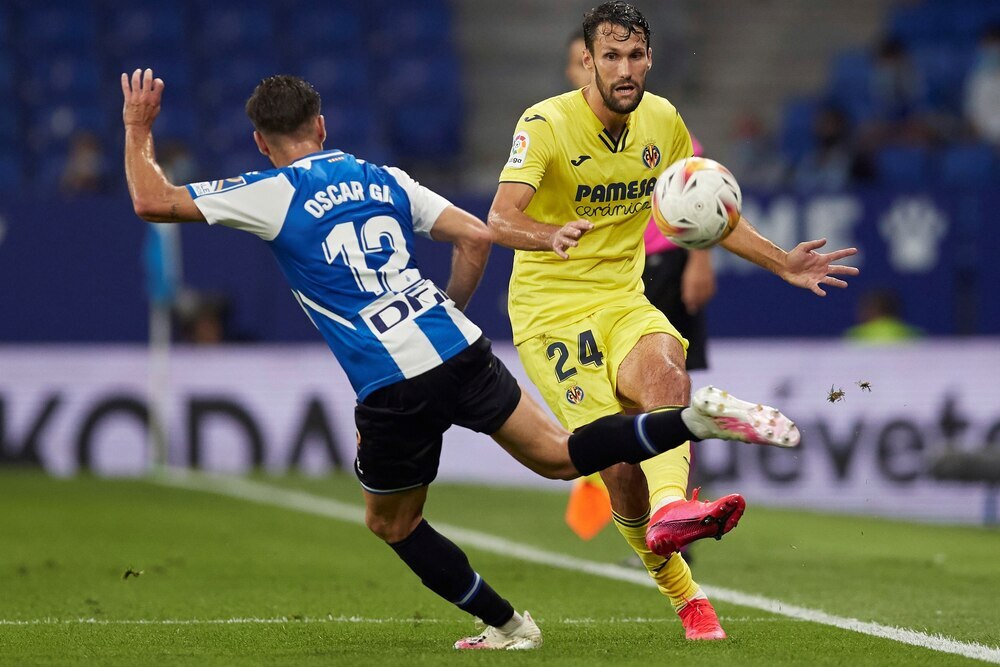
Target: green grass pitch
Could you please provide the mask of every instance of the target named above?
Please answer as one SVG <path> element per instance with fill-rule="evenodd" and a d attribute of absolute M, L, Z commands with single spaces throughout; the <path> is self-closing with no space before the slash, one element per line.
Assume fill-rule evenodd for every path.
<path fill-rule="evenodd" d="M 392 553 L 361 525 L 277 506 L 158 484 L 151 480 L 53 479 L 33 471 L 0 472 L 0 664 L 198 664 L 351 664 L 541 664 L 854 665 L 975 664 L 970 658 L 719 601 L 715 605 L 731 638 L 724 642 L 688 642 L 666 601 L 652 588 L 467 547 L 473 566 L 520 609 L 530 610 L 544 631 L 545 644 L 538 652 L 461 654 L 450 648 L 454 640 L 473 631 L 472 619 L 429 593 Z M 752 499 L 740 527 L 721 542 L 701 542 L 694 549 L 694 572 L 700 582 L 827 613 L 992 648 L 1000 647 L 1000 532 L 983 528 L 949 527 L 764 509 Z M 429 495 L 428 519 L 590 561 L 618 563 L 628 549 L 611 526 L 589 544 L 577 540 L 563 524 L 564 493 L 436 484 Z M 326 478 L 258 477 L 255 482 L 360 505 L 360 493 L 353 477 L 338 475 Z"/>

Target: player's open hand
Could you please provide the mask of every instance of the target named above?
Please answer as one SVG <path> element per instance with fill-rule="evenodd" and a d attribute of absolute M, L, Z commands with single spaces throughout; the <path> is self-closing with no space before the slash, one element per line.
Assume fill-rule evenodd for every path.
<path fill-rule="evenodd" d="M 567 223 L 552 234 L 551 239 L 551 246 L 554 252 L 562 258 L 568 259 L 567 249 L 579 246 L 579 239 L 588 231 L 594 228 L 593 223 L 582 219 L 578 219 Z"/>
<path fill-rule="evenodd" d="M 123 120 L 126 126 L 134 125 L 147 128 L 151 127 L 160 110 L 164 81 L 158 77 L 154 79 L 152 70 L 147 68 L 144 72 L 138 68 L 133 72 L 130 79 L 126 72 L 121 74 L 121 84 L 124 97 Z"/>
<path fill-rule="evenodd" d="M 843 288 L 847 287 L 847 282 L 833 276 L 840 275 L 851 276 L 860 274 L 858 268 L 832 263 L 858 253 L 856 248 L 848 248 L 826 253 L 819 253 L 815 251 L 826 244 L 826 239 L 819 239 L 800 243 L 788 254 L 785 273 L 782 277 L 791 284 L 808 289 L 820 296 L 826 296 L 823 285 Z"/>

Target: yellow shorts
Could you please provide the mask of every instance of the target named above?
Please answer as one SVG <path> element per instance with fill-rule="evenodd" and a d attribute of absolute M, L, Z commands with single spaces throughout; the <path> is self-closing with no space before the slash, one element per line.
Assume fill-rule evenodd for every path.
<path fill-rule="evenodd" d="M 523 341 L 517 348 L 522 365 L 552 411 L 566 428 L 572 431 L 601 417 L 621 413 L 629 405 L 617 396 L 617 378 L 619 367 L 643 335 L 661 332 L 674 336 L 687 351 L 688 342 L 658 309 L 651 305 L 644 296 L 638 295 L 626 304 L 607 307 L 583 319 Z"/>

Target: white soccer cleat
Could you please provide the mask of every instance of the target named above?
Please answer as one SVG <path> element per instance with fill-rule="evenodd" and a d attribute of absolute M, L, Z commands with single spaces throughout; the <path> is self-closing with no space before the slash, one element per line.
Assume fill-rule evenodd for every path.
<path fill-rule="evenodd" d="M 797 447 L 801 438 L 799 430 L 792 421 L 775 408 L 743 401 L 714 386 L 707 386 L 696 391 L 693 396 L 691 406 L 682 413 L 683 420 L 694 435 L 703 440 L 714 438 L 789 448 Z"/>
<path fill-rule="evenodd" d="M 455 643 L 454 648 L 459 649 L 488 649 L 521 650 L 539 648 L 542 644 L 542 636 L 540 630 L 526 610 L 522 617 L 522 623 L 509 633 L 505 633 L 498 628 L 491 626 L 486 626 L 484 631 L 479 635 L 462 639 Z"/>

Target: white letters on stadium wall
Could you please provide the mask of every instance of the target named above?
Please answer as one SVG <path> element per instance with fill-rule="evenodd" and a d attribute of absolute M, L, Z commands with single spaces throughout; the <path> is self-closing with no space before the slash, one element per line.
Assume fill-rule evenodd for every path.
<path fill-rule="evenodd" d="M 928 197 L 900 197 L 894 201 L 891 208 L 879 221 L 879 231 L 889 247 L 889 258 L 894 270 L 902 273 L 922 273 L 931 270 L 937 264 L 941 240 L 948 228 L 948 219 Z"/>
<path fill-rule="evenodd" d="M 741 491 L 753 505 L 783 506 L 933 520 L 980 522 L 996 516 L 997 486 L 936 480 L 934 463 L 947 452 L 1000 456 L 1000 344 L 996 341 L 929 342 L 899 347 L 854 347 L 835 342 L 719 340 L 712 345 L 712 370 L 694 373 L 693 385 L 715 383 L 740 396 L 778 406 L 797 421 L 804 435 L 799 450 L 783 450 L 712 441 L 695 446 L 696 483 L 705 483 L 706 496 Z M 170 463 L 226 471 L 243 471 L 256 466 L 277 472 L 294 469 L 320 475 L 334 468 L 350 469 L 356 445 L 351 387 L 328 351 L 319 345 L 175 350 L 170 361 L 171 399 L 167 409 Z M 37 462 L 55 474 L 67 475 L 86 468 L 108 475 L 140 475 L 150 463 L 147 445 L 147 354 L 144 348 L 0 346 L 0 465 Z M 517 464 L 487 437 L 454 427 L 447 435 L 439 479 L 565 487 L 567 483 L 542 480 Z M 497 351 L 525 387 L 529 386 L 512 347 L 498 343 Z M 827 400 L 831 388 L 845 390 L 845 400 L 832 403 Z M 870 393 L 857 385 L 870 382 Z"/>

